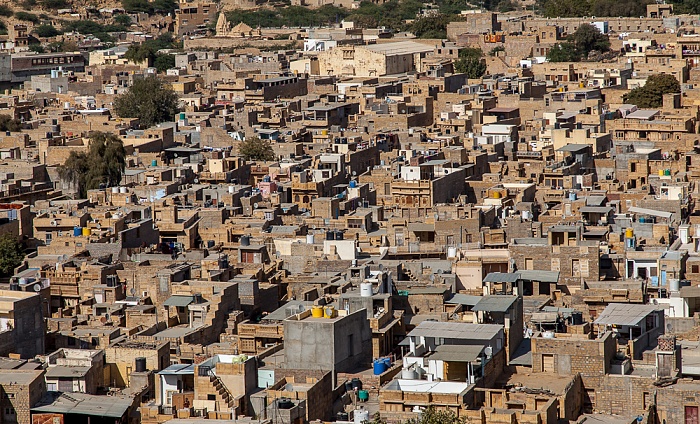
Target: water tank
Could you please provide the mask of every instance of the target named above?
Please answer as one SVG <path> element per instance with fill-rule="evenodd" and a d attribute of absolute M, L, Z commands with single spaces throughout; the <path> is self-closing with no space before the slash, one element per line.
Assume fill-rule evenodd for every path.
<path fill-rule="evenodd" d="M 82 235 L 82 228 L 77 226 L 75 226 L 73 231 L 73 235 L 77 237 Z"/>
<path fill-rule="evenodd" d="M 671 169 L 666 169 L 664 173 L 665 176 L 670 176 L 671 174 Z"/>
<path fill-rule="evenodd" d="M 332 231 L 327 231 L 326 234 L 326 240 L 334 240 L 334 232 Z"/>
<path fill-rule="evenodd" d="M 111 191 L 114 195 L 115 194 L 119 192 L 119 187 L 111 187 Z"/>
<path fill-rule="evenodd" d="M 342 231 L 338 230 L 339 231 L 335 231 L 335 240 L 343 240 L 344 238 L 344 233 Z"/>
<path fill-rule="evenodd" d="M 324 318 L 334 318 L 336 315 L 336 311 L 334 307 L 329 305 L 330 306 L 326 306 L 323 308 Z"/>
<path fill-rule="evenodd" d="M 361 424 L 367 421 L 369 421 L 369 411 L 364 409 L 359 409 L 354 411 L 354 424 Z"/>
<path fill-rule="evenodd" d="M 145 357 L 136 357 L 135 360 L 135 371 L 138 372 L 144 372 L 147 370 L 146 359 Z"/>
<path fill-rule="evenodd" d="M 362 389 L 362 381 L 358 378 L 353 378 L 351 381 L 353 390 L 356 389 Z"/>
<path fill-rule="evenodd" d="M 349 415 L 348 413 L 343 411 L 339 411 L 336 415 L 336 420 L 339 421 L 348 421 L 349 419 Z"/>
<path fill-rule="evenodd" d="M 659 176 L 663 176 L 665 175 L 665 171 L 663 169 L 659 169 L 658 174 Z"/>
<path fill-rule="evenodd" d="M 555 337 L 555 333 L 552 331 L 546 331 L 542 333 L 542 337 L 546 339 L 554 339 Z"/>
<path fill-rule="evenodd" d="M 675 279 L 669 279 L 669 290 L 672 292 L 679 292 L 680 290 L 680 281 L 681 280 L 673 278 Z"/>
<path fill-rule="evenodd" d="M 384 373 L 388 368 L 386 362 L 382 359 L 378 359 L 373 361 L 373 371 L 374 375 L 380 375 Z"/>
<path fill-rule="evenodd" d="M 360 291 L 361 297 L 371 297 L 373 294 L 373 288 L 372 283 L 365 282 L 360 284 Z"/>
<path fill-rule="evenodd" d="M 157 165 L 157 160 L 155 159 L 153 159 L 151 163 L 152 168 L 153 167 L 156 167 Z"/>
<path fill-rule="evenodd" d="M 263 178 L 263 182 L 271 182 L 271 177 L 269 175 L 265 175 Z"/>
<path fill-rule="evenodd" d="M 85 236 L 90 236 L 91 234 L 91 229 L 87 227 L 83 227 L 82 230 L 82 235 Z"/>
<path fill-rule="evenodd" d="M 309 244 L 313 244 L 314 242 L 314 235 L 312 234 L 307 234 L 306 237 L 306 243 Z"/>
<path fill-rule="evenodd" d="M 401 379 L 410 380 L 415 380 L 419 377 L 418 376 L 417 372 L 414 370 L 406 368 L 402 370 L 401 375 Z"/>
<path fill-rule="evenodd" d="M 243 246 L 249 246 L 250 244 L 250 236 L 246 235 L 244 235 L 240 237 L 240 245 Z"/>
<path fill-rule="evenodd" d="M 128 188 L 126 187 L 119 187 L 119 193 L 125 194 L 128 193 Z"/>
<path fill-rule="evenodd" d="M 495 191 L 491 193 L 492 198 L 496 199 L 500 199 L 502 196 L 502 195 L 499 191 Z"/>
<path fill-rule="evenodd" d="M 235 186 L 228 186 L 228 192 L 229 194 L 233 194 L 235 191 Z"/>
<path fill-rule="evenodd" d="M 457 249 L 453 246 L 449 246 L 447 250 L 447 257 L 450 258 L 455 258 L 456 256 Z"/>
<path fill-rule="evenodd" d="M 291 399 L 283 397 L 277 400 L 277 405 L 279 409 L 291 409 L 294 405 L 294 404 L 291 400 Z"/>
<path fill-rule="evenodd" d="M 570 201 L 574 201 L 577 200 L 577 193 L 573 191 L 570 191 L 569 194 L 569 199 Z"/>
<path fill-rule="evenodd" d="M 380 360 L 384 361 L 387 366 L 387 369 L 391 367 L 391 358 L 389 357 L 383 357 L 385 358 L 380 358 Z"/>
<path fill-rule="evenodd" d="M 311 309 L 311 314 L 313 318 L 322 318 L 324 313 L 323 308 L 323 307 L 317 305 L 313 305 Z"/>
<path fill-rule="evenodd" d="M 625 231 L 625 237 L 628 238 L 633 238 L 634 234 L 634 230 L 631 228 L 627 228 Z"/>
<path fill-rule="evenodd" d="M 22 277 L 20 279 L 19 277 L 18 284 L 21 286 L 25 286 L 28 282 L 26 278 Z"/>
<path fill-rule="evenodd" d="M 362 402 L 367 402 L 369 399 L 369 392 L 366 390 L 362 390 L 358 391 L 358 399 Z"/>
<path fill-rule="evenodd" d="M 521 216 L 523 221 L 528 221 L 532 220 L 533 216 L 532 212 L 526 210 L 521 212 Z"/>
<path fill-rule="evenodd" d="M 638 218 L 638 222 L 641 223 L 646 223 L 646 218 L 643 216 L 642 216 Z"/>
<path fill-rule="evenodd" d="M 355 180 L 351 180 L 349 183 L 349 187 L 352 188 L 356 188 L 357 186 L 357 182 Z"/>

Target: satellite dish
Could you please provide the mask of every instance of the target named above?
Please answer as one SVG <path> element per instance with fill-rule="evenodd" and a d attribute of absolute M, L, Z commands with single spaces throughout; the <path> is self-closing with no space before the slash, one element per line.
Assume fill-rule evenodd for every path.
<path fill-rule="evenodd" d="M 356 171 L 352 171 L 352 176 L 356 176 L 357 174 L 357 172 Z"/>
<path fill-rule="evenodd" d="M 259 208 L 259 204 L 257 203 L 258 202 L 254 203 L 253 207 L 256 209 Z"/>
<path fill-rule="evenodd" d="M 436 274 L 443 274 L 443 270 L 441 269 L 437 269 L 436 272 Z"/>
<path fill-rule="evenodd" d="M 132 296 L 135 295 L 135 288 L 132 287 L 130 290 L 130 293 Z"/>
<path fill-rule="evenodd" d="M 384 265 L 383 264 L 379 264 L 378 270 L 379 269 L 381 271 L 385 270 L 384 269 Z"/>
<path fill-rule="evenodd" d="M 40 292 L 42 287 L 41 288 L 41 284 L 37 283 L 35 285 L 34 283 L 33 290 L 36 292 Z"/>

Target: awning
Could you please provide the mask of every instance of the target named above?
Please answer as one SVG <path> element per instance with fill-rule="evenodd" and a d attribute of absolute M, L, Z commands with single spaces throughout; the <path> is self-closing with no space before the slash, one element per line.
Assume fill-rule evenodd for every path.
<path fill-rule="evenodd" d="M 185 307 L 194 302 L 194 297 L 185 295 L 173 295 L 164 302 L 164 306 Z"/>
<path fill-rule="evenodd" d="M 473 362 L 478 359 L 484 349 L 484 346 L 472 345 L 441 345 L 436 348 L 435 354 L 430 355 L 429 359 L 440 360 L 450 362 Z"/>
<path fill-rule="evenodd" d="M 664 211 L 660 211 L 651 209 L 635 207 L 628 208 L 628 212 L 645 215 L 655 216 L 667 219 L 670 219 L 674 213 Z"/>

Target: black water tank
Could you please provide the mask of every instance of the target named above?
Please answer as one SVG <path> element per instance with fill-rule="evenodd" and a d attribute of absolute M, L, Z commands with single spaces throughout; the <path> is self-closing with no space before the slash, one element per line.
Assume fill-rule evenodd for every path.
<path fill-rule="evenodd" d="M 344 233 L 341 231 L 339 230 L 335 232 L 335 240 L 343 240 L 344 238 Z"/>
<path fill-rule="evenodd" d="M 362 389 L 362 381 L 358 378 L 353 378 L 352 381 L 352 388 L 354 389 L 358 389 L 358 390 Z"/>
<path fill-rule="evenodd" d="M 136 358 L 135 359 L 135 371 L 138 372 L 145 372 L 147 369 L 146 362 L 146 358 L 144 357 L 138 357 Z"/>
<path fill-rule="evenodd" d="M 347 392 L 349 392 L 353 391 L 353 387 L 352 382 L 348 380 L 348 381 L 345 382 L 345 388 Z"/>
<path fill-rule="evenodd" d="M 240 245 L 243 246 L 249 246 L 250 244 L 250 236 L 246 235 L 244 235 L 240 237 Z"/>
<path fill-rule="evenodd" d="M 327 231 L 326 234 L 326 240 L 333 240 L 335 239 L 333 231 Z"/>
<path fill-rule="evenodd" d="M 348 413 L 343 411 L 339 411 L 336 416 L 336 420 L 339 421 L 348 421 L 349 419 L 349 415 Z"/>
<path fill-rule="evenodd" d="M 288 398 L 281 398 L 277 400 L 278 405 L 278 409 L 291 409 L 294 405 L 292 401 Z"/>

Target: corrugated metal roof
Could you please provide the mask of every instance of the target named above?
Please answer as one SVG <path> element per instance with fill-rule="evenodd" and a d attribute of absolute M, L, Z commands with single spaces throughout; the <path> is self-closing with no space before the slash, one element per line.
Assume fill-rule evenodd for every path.
<path fill-rule="evenodd" d="M 483 282 L 493 282 L 497 283 L 508 282 L 512 283 L 517 281 L 519 279 L 519 275 L 520 274 L 516 273 L 491 272 L 484 278 Z"/>
<path fill-rule="evenodd" d="M 36 413 L 45 413 L 74 414 L 114 418 L 122 418 L 133 403 L 133 398 L 125 396 L 109 396 L 106 400 L 105 396 L 92 395 L 75 392 L 73 393 L 61 393 L 57 396 L 58 391 L 47 394 L 41 401 L 39 405 L 31 408 L 31 412 Z"/>
<path fill-rule="evenodd" d="M 645 208 L 634 207 L 630 207 L 627 211 L 633 213 L 647 215 L 656 216 L 668 219 L 672 217 L 673 213 L 669 212 L 661 211 Z"/>
<path fill-rule="evenodd" d="M 517 273 L 520 275 L 520 279 L 527 281 L 534 281 L 546 283 L 558 283 L 560 273 L 557 271 L 531 270 L 522 270 Z"/>
<path fill-rule="evenodd" d="M 407 335 L 413 337 L 423 336 L 445 338 L 449 339 L 480 340 L 491 340 L 502 330 L 502 326 L 494 324 L 476 324 L 453 322 L 443 322 L 423 321 Z"/>
<path fill-rule="evenodd" d="M 173 295 L 164 302 L 165 307 L 166 306 L 184 307 L 194 302 L 194 297 L 190 295 L 191 296 L 185 295 Z"/>
<path fill-rule="evenodd" d="M 430 355 L 429 359 L 440 360 L 450 362 L 473 362 L 477 360 L 481 354 L 485 346 L 465 345 L 440 345 L 432 355 Z"/>
<path fill-rule="evenodd" d="M 450 304 L 455 304 L 473 306 L 477 304 L 481 300 L 481 296 L 468 295 L 460 293 L 456 293 L 449 299 L 444 302 Z"/>
<path fill-rule="evenodd" d="M 472 308 L 473 311 L 477 311 L 498 312 L 503 313 L 508 311 L 512 305 L 516 302 L 517 298 L 516 296 L 508 295 L 490 295 L 486 296 L 483 296 L 481 300 Z"/>
<path fill-rule="evenodd" d="M 657 307 L 653 305 L 623 304 L 614 303 L 608 305 L 598 318 L 594 322 L 594 324 L 605 325 L 639 326 L 642 320 L 644 320 L 646 316 L 655 311 Z"/>

